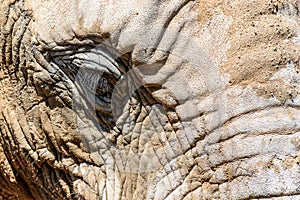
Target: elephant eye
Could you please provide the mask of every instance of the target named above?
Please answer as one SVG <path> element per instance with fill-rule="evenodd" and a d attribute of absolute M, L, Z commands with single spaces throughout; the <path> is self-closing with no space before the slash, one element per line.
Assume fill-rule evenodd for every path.
<path fill-rule="evenodd" d="M 169 120 L 168 115 L 176 115 L 174 105 L 170 106 L 161 101 L 158 96 L 152 95 L 163 87 L 158 84 L 143 84 L 143 78 L 138 72 L 139 66 L 132 67 L 131 57 L 130 53 L 119 55 L 107 46 L 97 46 L 95 47 L 80 47 L 65 51 L 50 52 L 50 63 L 65 73 L 73 83 L 76 88 L 76 93 L 78 92 L 82 100 L 73 99 L 73 108 L 80 118 L 82 117 L 92 119 L 100 134 L 114 144 L 121 141 L 125 144 L 130 144 L 131 140 L 131 134 L 143 131 L 138 129 L 143 124 L 144 128 L 151 132 L 147 137 L 156 132 L 160 132 L 164 130 L 171 133 L 173 130 L 177 130 L 181 126 L 176 125 L 172 129 L 172 123 L 177 123 L 178 120 Z M 157 126 L 147 122 L 149 120 L 158 121 Z M 79 113 L 85 113 L 84 117 Z M 100 135 L 97 133 L 96 138 Z"/>
<path fill-rule="evenodd" d="M 56 65 L 73 81 L 78 91 L 80 96 L 84 97 L 85 100 L 90 108 L 90 114 L 94 116 L 100 124 L 102 129 L 111 129 L 115 122 L 112 115 L 111 100 L 114 87 L 120 78 L 128 71 L 129 63 L 129 55 L 117 56 L 108 47 L 102 46 L 98 46 L 96 47 L 81 47 L 70 50 L 51 52 L 52 59 L 51 64 Z"/>

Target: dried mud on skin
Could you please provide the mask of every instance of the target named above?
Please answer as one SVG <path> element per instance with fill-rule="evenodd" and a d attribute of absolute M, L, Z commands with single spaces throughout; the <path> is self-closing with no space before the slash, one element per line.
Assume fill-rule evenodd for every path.
<path fill-rule="evenodd" d="M 277 72 L 286 67 L 289 61 L 294 67 L 295 73 L 299 73 L 299 57 L 300 53 L 299 36 L 299 28 L 300 22 L 298 17 L 299 1 L 283 1 L 257 0 L 255 1 L 218 1 L 200 2 L 199 13 L 199 23 L 205 24 L 218 10 L 233 18 L 233 23 L 231 24 L 227 39 L 230 45 L 227 55 L 228 61 L 219 69 L 223 73 L 229 74 L 230 78 L 229 85 L 235 85 L 250 86 L 255 89 L 258 95 L 267 98 L 274 97 L 283 102 L 296 96 L 300 91 L 295 85 L 288 84 L 283 80 L 279 78 L 272 78 Z"/>

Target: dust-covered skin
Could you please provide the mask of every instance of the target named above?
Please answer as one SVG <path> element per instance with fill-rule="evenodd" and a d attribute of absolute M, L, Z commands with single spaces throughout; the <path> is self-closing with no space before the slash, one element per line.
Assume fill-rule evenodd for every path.
<path fill-rule="evenodd" d="M 300 119 L 299 30 L 299 1 L 277 0 L 190 1 L 186 0 L 158 1 L 114 1 L 0 0 L 0 50 L 0 199 L 177 199 L 300 199 L 299 137 Z"/>

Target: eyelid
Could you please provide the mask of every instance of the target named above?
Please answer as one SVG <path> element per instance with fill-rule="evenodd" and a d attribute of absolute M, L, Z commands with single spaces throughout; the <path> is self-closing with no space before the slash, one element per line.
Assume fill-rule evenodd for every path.
<path fill-rule="evenodd" d="M 119 71 L 118 66 L 116 61 L 112 59 L 110 59 L 106 56 L 104 56 L 101 54 L 97 54 L 93 52 L 88 52 L 84 53 L 80 53 L 73 55 L 67 55 L 62 57 L 61 60 L 67 64 L 71 64 L 76 66 L 80 69 L 85 69 L 92 70 L 99 73 L 107 73 L 112 75 L 117 78 L 121 77 L 121 72 Z"/>
<path fill-rule="evenodd" d="M 118 79 L 127 71 L 125 66 L 120 61 L 118 56 L 112 53 L 106 48 L 102 46 L 97 46 L 92 48 L 88 47 L 80 47 L 76 49 L 71 49 L 63 51 L 55 52 L 51 52 L 51 55 L 56 63 L 63 63 L 69 67 L 75 67 L 79 70 L 84 69 L 95 71 L 95 73 L 107 73 Z"/>

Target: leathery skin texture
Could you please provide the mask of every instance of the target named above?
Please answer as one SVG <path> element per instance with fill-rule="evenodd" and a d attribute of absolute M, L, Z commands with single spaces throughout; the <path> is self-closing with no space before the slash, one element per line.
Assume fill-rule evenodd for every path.
<path fill-rule="evenodd" d="M 296 0 L 146 0 L 120 1 L 80 0 L 73 1 L 57 0 L 0 0 L 0 199 L 85 199 L 89 200 L 144 199 L 158 200 L 221 199 L 300 199 L 300 95 L 299 57 L 300 53 L 300 20 L 299 16 L 300 2 Z"/>

